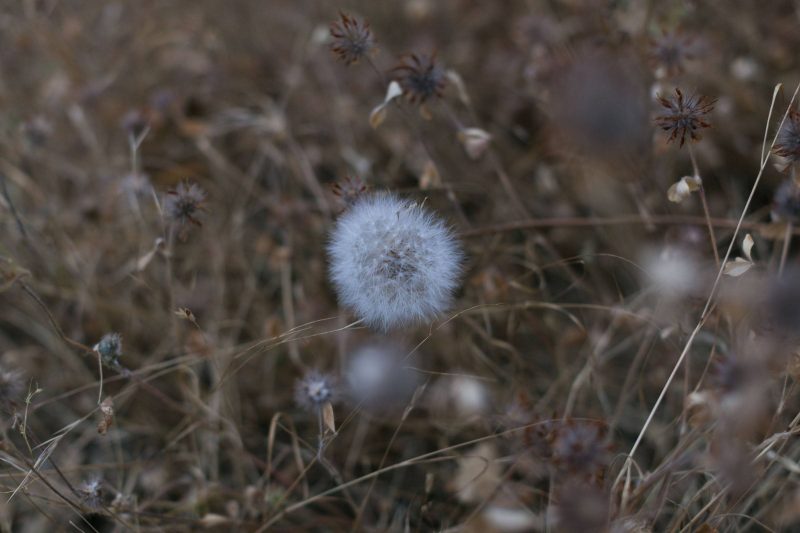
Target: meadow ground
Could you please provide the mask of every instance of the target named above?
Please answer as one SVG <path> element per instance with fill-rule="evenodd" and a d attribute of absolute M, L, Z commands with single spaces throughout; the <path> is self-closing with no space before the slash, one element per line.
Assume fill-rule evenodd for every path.
<path fill-rule="evenodd" d="M 800 526 L 800 352 L 799 184 L 800 114 L 796 97 L 800 73 L 800 7 L 792 1 L 418 0 L 396 1 L 247 0 L 0 0 L 0 528 L 4 531 L 362 531 L 567 532 L 796 531 Z"/>

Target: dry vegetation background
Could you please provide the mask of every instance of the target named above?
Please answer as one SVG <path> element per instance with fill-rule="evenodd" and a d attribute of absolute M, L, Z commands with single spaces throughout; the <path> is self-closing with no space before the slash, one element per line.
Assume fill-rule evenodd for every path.
<path fill-rule="evenodd" d="M 405 2 L 284 0 L 98 1 L 2 0 L 0 10 L 0 393 L 2 412 L 0 527 L 5 531 L 519 531 L 789 531 L 800 526 L 800 462 L 797 340 L 800 286 L 792 237 L 800 206 L 792 175 L 799 133 L 786 118 L 783 161 L 769 150 L 798 80 L 800 5 L 793 1 L 410 0 Z M 343 205 L 330 188 L 346 176 L 359 177 L 372 191 L 390 190 L 432 208 L 452 226 L 466 254 L 461 286 L 448 313 L 429 323 L 385 334 L 360 327 L 337 300 L 327 276 L 327 237 Z M 434 53 L 444 91 L 420 104 L 399 96 L 384 108 L 386 120 L 370 122 L 404 53 Z M 404 366 L 390 381 L 404 387 L 389 406 L 354 400 L 361 385 L 352 355 L 365 343 L 398 352 Z M 675 89 L 716 100 L 699 141 L 669 142 L 654 120 L 666 112 L 655 96 L 675 97 Z M 369 23 L 378 51 L 350 66 L 337 59 L 328 29 L 341 10 Z M 297 405 L 294 382 L 312 368 L 327 373 L 337 382 L 332 424 Z M 182 225 L 163 210 L 186 179 L 207 193 L 201 209 Z M 100 359 L 96 342 L 112 331 L 122 335 L 121 357 Z M 719 277 L 725 257 L 737 264 Z M 712 246 L 703 203 L 714 229 Z"/>

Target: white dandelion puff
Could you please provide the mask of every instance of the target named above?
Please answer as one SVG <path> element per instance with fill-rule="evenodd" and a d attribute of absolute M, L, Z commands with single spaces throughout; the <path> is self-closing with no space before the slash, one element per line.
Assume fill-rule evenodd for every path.
<path fill-rule="evenodd" d="M 350 398 L 368 410 L 375 411 L 403 404 L 410 399 L 418 383 L 417 374 L 409 368 L 408 350 L 401 345 L 390 342 L 377 342 L 359 346 L 348 360 L 345 376 Z"/>
<path fill-rule="evenodd" d="M 432 319 L 448 307 L 459 280 L 463 255 L 452 233 L 444 223 L 422 207 L 414 203 L 389 194 L 377 194 L 361 197 L 337 222 L 329 243 L 330 273 L 341 304 L 352 309 L 366 324 L 384 331 Z"/>

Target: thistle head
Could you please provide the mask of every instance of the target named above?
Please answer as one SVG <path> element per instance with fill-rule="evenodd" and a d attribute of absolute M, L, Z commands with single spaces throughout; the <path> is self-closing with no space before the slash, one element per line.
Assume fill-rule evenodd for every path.
<path fill-rule="evenodd" d="M 714 108 L 715 100 L 699 95 L 686 96 L 676 87 L 675 96 L 670 97 L 658 96 L 659 103 L 666 109 L 666 113 L 656 117 L 656 124 L 669 134 L 668 143 L 679 138 L 681 148 L 685 142 L 687 135 L 693 142 L 701 139 L 700 131 L 711 126 L 705 119 L 706 115 Z"/>
<path fill-rule="evenodd" d="M 120 333 L 106 333 L 96 345 L 93 348 L 100 356 L 103 363 L 110 367 L 115 367 L 119 366 L 119 359 L 122 354 L 122 342 Z"/>
<path fill-rule="evenodd" d="M 166 217 L 178 225 L 180 229 L 180 236 L 184 239 L 189 225 L 202 226 L 199 217 L 205 208 L 204 205 L 206 197 L 205 191 L 198 184 L 187 182 L 180 182 L 175 188 L 168 191 L 164 204 L 164 212 Z"/>
<path fill-rule="evenodd" d="M 361 58 L 370 55 L 375 49 L 375 40 L 368 23 L 353 16 L 340 12 L 339 20 L 330 23 L 330 34 L 332 38 L 331 49 L 346 65 L 357 63 Z"/>
<path fill-rule="evenodd" d="M 315 370 L 311 370 L 301 379 L 296 382 L 295 391 L 295 399 L 297 404 L 301 407 L 310 411 L 317 411 L 327 402 L 335 402 L 337 394 L 336 384 L 333 377 Z"/>
<path fill-rule="evenodd" d="M 786 169 L 800 161 L 800 112 L 796 109 L 790 109 L 787 117 L 780 129 L 773 150 L 775 154 L 784 158 L 786 162 Z"/>
<path fill-rule="evenodd" d="M 462 254 L 452 234 L 445 224 L 420 206 L 388 194 L 362 196 L 337 222 L 332 233 L 328 248 L 330 259 L 330 274 L 341 304 L 352 309 L 366 324 L 384 331 L 433 318 L 446 309 L 457 286 L 461 268 Z"/>
<path fill-rule="evenodd" d="M 436 53 L 430 55 L 426 54 L 410 54 L 402 57 L 400 64 L 392 70 L 396 73 L 396 78 L 409 102 L 414 103 L 423 103 L 429 98 L 442 96 L 446 83 L 446 76 L 444 70 L 436 63 Z"/>

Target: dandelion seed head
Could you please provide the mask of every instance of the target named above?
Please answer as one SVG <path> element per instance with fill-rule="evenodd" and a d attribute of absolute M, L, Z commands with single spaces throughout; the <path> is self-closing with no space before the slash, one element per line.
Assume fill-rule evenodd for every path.
<path fill-rule="evenodd" d="M 445 224 L 422 207 L 387 193 L 361 197 L 337 222 L 329 242 L 330 274 L 341 304 L 352 309 L 366 324 L 384 331 L 432 319 L 448 307 L 460 276 L 462 254 L 452 234 Z"/>

